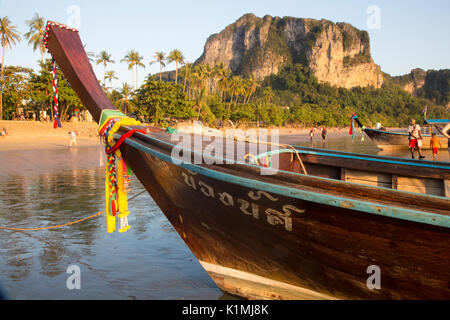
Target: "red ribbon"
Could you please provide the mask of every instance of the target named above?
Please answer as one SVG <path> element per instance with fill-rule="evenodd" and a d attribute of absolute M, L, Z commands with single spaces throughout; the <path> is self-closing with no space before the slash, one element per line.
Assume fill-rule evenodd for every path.
<path fill-rule="evenodd" d="M 114 146 L 114 147 L 109 150 L 107 148 L 106 152 L 108 155 L 113 153 L 118 149 L 119 149 L 121 145 L 127 138 L 131 137 L 134 133 L 139 132 L 143 134 L 146 134 L 145 130 L 133 129 L 122 135 L 121 137 Z"/>

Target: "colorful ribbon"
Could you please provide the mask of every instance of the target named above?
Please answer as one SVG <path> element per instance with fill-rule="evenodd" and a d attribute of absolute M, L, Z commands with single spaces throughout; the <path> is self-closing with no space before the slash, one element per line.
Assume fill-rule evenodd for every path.
<path fill-rule="evenodd" d="M 59 118 L 58 107 L 58 96 L 57 77 L 57 73 L 56 62 L 54 58 L 52 58 L 53 78 L 53 82 L 52 80 L 53 86 L 53 96 L 54 110 L 54 114 L 55 120 L 53 126 L 56 130 L 57 127 L 61 128 L 62 126 Z"/>
<path fill-rule="evenodd" d="M 105 187 L 106 203 L 107 231 L 109 233 L 116 231 L 116 214 L 120 220 L 120 227 L 119 232 L 126 232 L 130 227 L 128 223 L 128 218 L 129 213 L 128 209 L 127 192 L 129 180 L 130 170 L 123 158 L 119 148 L 123 141 L 137 131 L 141 132 L 145 134 L 145 131 L 139 130 L 131 130 L 127 133 L 123 135 L 121 139 L 117 142 L 114 141 L 114 134 L 119 130 L 122 125 L 140 125 L 141 123 L 131 118 L 129 118 L 117 110 L 103 110 L 100 120 L 99 133 L 105 140 L 105 151 L 107 155 L 108 163 L 106 169 Z"/>
<path fill-rule="evenodd" d="M 350 130 L 349 134 L 352 135 L 352 139 L 354 139 L 355 131 L 354 124 L 355 120 L 357 117 L 357 115 L 355 114 L 353 114 L 351 119 L 351 123 Z"/>

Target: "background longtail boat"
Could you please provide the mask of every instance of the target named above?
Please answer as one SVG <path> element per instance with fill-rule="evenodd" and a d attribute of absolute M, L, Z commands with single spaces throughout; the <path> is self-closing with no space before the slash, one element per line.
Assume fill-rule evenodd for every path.
<path fill-rule="evenodd" d="M 148 134 L 137 133 L 125 140 L 120 149 L 127 163 L 178 233 L 219 287 L 224 291 L 247 298 L 282 299 L 450 299 L 450 261 L 450 163 L 436 163 L 305 148 L 275 148 L 267 153 L 258 153 L 252 157 L 261 160 L 270 156 L 279 170 L 269 175 L 261 175 L 262 167 L 250 161 L 220 164 L 216 155 L 204 156 L 198 165 L 191 161 L 204 151 L 205 144 L 189 146 L 184 152 L 192 151 L 189 161 L 177 162 L 172 155 L 174 144 L 171 134 L 152 127 Z M 85 52 L 78 33 L 51 23 L 47 38 L 48 48 L 78 96 L 98 122 L 103 109 L 115 109 L 105 95 L 96 78 Z M 134 127 L 121 127 L 116 139 Z M 245 142 L 245 150 L 251 150 L 253 143 Z M 301 159 L 308 174 L 302 174 Z M 233 141 L 232 148 L 237 147 L 238 141 Z"/>
<path fill-rule="evenodd" d="M 396 149 L 409 149 L 409 135 L 407 131 L 391 131 L 367 128 L 364 127 L 364 131 L 369 137 L 376 145 L 379 149 L 383 150 Z M 435 131 L 436 135 L 440 141 L 442 150 L 448 148 L 448 139 L 440 133 L 439 128 L 433 131 L 433 127 L 425 127 L 421 126 L 421 134 L 423 138 L 422 149 L 431 149 L 430 144 L 431 134 Z M 432 122 L 425 121 L 426 124 L 431 124 L 436 125 L 435 120 L 429 120 Z M 357 120 L 358 125 L 363 128 L 363 125 Z M 445 120 L 439 121 L 437 123 L 441 124 L 445 122 Z"/>

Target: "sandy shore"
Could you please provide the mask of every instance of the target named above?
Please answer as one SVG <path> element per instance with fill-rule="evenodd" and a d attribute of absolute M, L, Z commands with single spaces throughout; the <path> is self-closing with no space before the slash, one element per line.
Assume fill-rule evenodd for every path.
<path fill-rule="evenodd" d="M 94 122 L 88 123 L 66 122 L 62 123 L 62 128 L 54 129 L 51 123 L 8 121 L 0 121 L 0 130 L 5 127 L 9 134 L 5 137 L 0 137 L 0 151 L 7 151 L 55 149 L 68 148 L 70 142 L 69 131 L 74 130 L 78 131 L 78 148 L 98 146 L 100 142 L 97 136 L 98 125 Z M 281 140 L 285 143 L 290 143 L 290 141 L 309 141 L 309 133 L 312 128 L 303 128 L 285 127 L 277 128 L 267 128 L 270 134 L 272 129 L 277 129 Z M 345 128 L 327 128 L 327 139 L 332 139 L 345 137 L 349 137 L 349 127 Z M 192 131 L 192 124 L 179 125 L 179 131 L 189 132 Z M 318 128 L 315 133 L 313 140 L 322 141 L 321 134 L 322 128 Z M 213 131 L 220 131 L 225 134 L 226 131 L 233 128 L 228 128 L 214 129 Z M 360 135 L 360 130 L 358 127 L 355 134 Z M 241 130 L 249 130 L 253 128 L 239 128 Z"/>
<path fill-rule="evenodd" d="M 99 140 L 97 137 L 97 131 L 98 125 L 95 123 L 85 123 L 63 122 L 61 128 L 54 129 L 52 123 L 9 121 L 0 121 L 0 130 L 5 127 L 9 135 L 0 137 L 0 151 L 35 150 L 69 148 L 70 138 L 68 132 L 74 130 L 78 131 L 78 147 L 90 147 L 99 145 Z"/>
<path fill-rule="evenodd" d="M 0 151 L 39 150 L 46 150 L 68 148 L 70 142 L 69 131 L 74 130 L 78 131 L 78 148 L 98 146 L 99 142 L 97 135 L 97 130 L 98 126 L 95 122 L 91 123 L 82 123 L 66 122 L 62 123 L 62 128 L 54 129 L 52 123 L 9 121 L 0 121 L 0 129 L 6 128 L 8 133 L 7 137 L 0 137 Z M 307 139 L 309 134 L 310 128 L 295 128 L 284 127 L 280 128 L 268 128 L 268 130 L 277 129 L 280 136 L 295 136 Z M 348 136 L 348 128 L 329 128 L 327 136 L 330 139 Z M 320 139 L 321 131 L 320 129 L 315 132 L 315 139 Z M 225 132 L 228 128 L 223 128 L 219 130 Z"/>

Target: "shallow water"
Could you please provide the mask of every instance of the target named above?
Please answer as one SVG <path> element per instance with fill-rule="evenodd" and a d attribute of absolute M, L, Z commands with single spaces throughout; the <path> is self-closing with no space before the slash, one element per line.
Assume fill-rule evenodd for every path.
<path fill-rule="evenodd" d="M 128 221 L 132 227 L 126 234 L 107 234 L 104 215 L 79 224 L 59 229 L 33 232 L 19 232 L 0 230 L 0 284 L 7 297 L 14 299 L 232 299 L 219 290 L 146 192 L 129 202 L 131 214 Z M 104 206 L 104 169 L 99 167 L 104 161 L 100 147 L 94 148 L 8 152 L 0 152 L 0 226 L 23 228 L 44 227 L 67 223 L 102 211 Z M 319 136 L 312 146 L 347 151 L 410 158 L 408 151 L 380 152 L 368 138 L 363 141 L 358 137 L 353 140 L 349 137 L 329 140 L 324 144 Z M 67 290 L 66 282 L 70 274 L 65 272 L 70 265 L 78 265 L 81 271 L 81 290 Z M 305 136 L 281 137 L 280 142 L 306 146 L 311 146 Z M 132 176 L 130 198 L 144 190 L 136 178 Z M 439 154 L 441 160 L 450 161 L 447 150 L 441 150 Z M 431 156 L 431 151 L 424 151 L 427 158 Z"/>
<path fill-rule="evenodd" d="M 129 218 L 131 229 L 126 233 L 107 234 L 105 215 L 75 225 L 54 230 L 19 232 L 0 230 L 0 284 L 7 298 L 15 299 L 220 299 L 224 296 L 200 265 L 148 194 L 146 192 L 129 203 L 132 213 Z M 33 158 L 32 152 L 2 153 L 0 157 L 1 163 L 9 162 L 9 171 L 0 170 L 0 226 L 23 228 L 45 227 L 62 224 L 95 214 L 104 208 L 104 168 L 85 168 L 86 164 L 74 161 L 81 154 L 99 154 L 97 148 L 87 148 L 75 154 L 66 150 L 40 152 L 40 156 L 52 158 L 57 169 L 47 170 L 31 163 L 22 174 L 12 169 L 14 162 L 24 167 L 20 160 L 27 156 Z M 81 290 L 67 290 L 66 283 L 68 278 L 67 269 L 71 264 L 79 266 L 81 273 Z M 70 156 L 80 169 L 64 170 L 59 162 Z M 131 183 L 130 198 L 144 190 L 141 184 L 133 176 Z"/>

